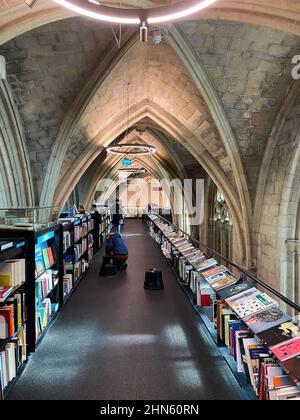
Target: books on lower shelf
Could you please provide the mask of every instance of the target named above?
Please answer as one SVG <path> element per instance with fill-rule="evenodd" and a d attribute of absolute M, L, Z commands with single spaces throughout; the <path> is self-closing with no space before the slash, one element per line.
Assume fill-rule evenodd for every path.
<path fill-rule="evenodd" d="M 16 292 L 6 300 L 5 305 L 0 306 L 0 339 L 9 339 L 13 337 L 18 331 L 24 323 L 26 319 L 26 311 L 25 292 L 19 290 Z"/>
<path fill-rule="evenodd" d="M 73 244 L 73 236 L 71 232 L 72 231 L 64 231 L 63 234 L 63 252 L 65 253 Z"/>
<path fill-rule="evenodd" d="M 55 302 L 52 302 L 50 298 L 46 298 L 40 303 L 36 306 L 36 341 L 38 341 L 40 337 L 48 325 L 52 318 L 54 314 L 58 311 L 59 307 L 59 304 Z"/>
<path fill-rule="evenodd" d="M 50 293 L 58 285 L 59 279 L 59 272 L 55 270 L 47 270 L 46 272 L 39 277 L 36 281 L 36 305 L 39 305 Z"/>
<path fill-rule="evenodd" d="M 85 273 L 89 266 L 89 264 L 87 261 L 83 260 L 81 260 L 74 264 L 74 282 L 76 283 L 82 276 Z"/>
<path fill-rule="evenodd" d="M 26 268 L 25 259 L 17 259 L 13 260 L 8 260 L 0 264 L 0 286 L 13 287 L 17 287 L 25 282 L 25 270 Z"/>
<path fill-rule="evenodd" d="M 289 390 L 292 399 L 298 395 L 300 388 L 297 388 L 289 376 L 290 372 L 281 365 L 271 353 L 269 347 L 260 340 L 247 326 L 233 311 L 227 304 L 222 301 L 216 301 L 217 309 L 217 332 L 221 343 L 228 348 L 230 354 L 236 362 L 238 373 L 244 373 L 248 379 L 256 395 L 262 400 L 275 400 L 286 394 L 282 390 Z M 296 351 L 290 354 L 292 360 Z"/>
<path fill-rule="evenodd" d="M 1 394 L 12 380 L 17 376 L 18 370 L 21 366 L 27 359 L 27 353 L 26 330 L 26 326 L 23 326 L 20 330 L 15 338 L 8 340 L 0 340 L 0 372 Z"/>
<path fill-rule="evenodd" d="M 88 249 L 88 240 L 87 238 L 83 238 L 81 243 L 77 244 L 75 244 L 74 249 L 75 256 L 75 260 L 78 261 Z"/>
<path fill-rule="evenodd" d="M 65 274 L 63 278 L 64 286 L 64 296 L 65 298 L 69 295 L 73 288 L 73 274 Z"/>
<path fill-rule="evenodd" d="M 86 223 L 82 223 L 82 225 L 75 225 L 74 228 L 74 242 L 78 242 L 79 241 L 83 238 L 88 234 L 88 224 Z"/>

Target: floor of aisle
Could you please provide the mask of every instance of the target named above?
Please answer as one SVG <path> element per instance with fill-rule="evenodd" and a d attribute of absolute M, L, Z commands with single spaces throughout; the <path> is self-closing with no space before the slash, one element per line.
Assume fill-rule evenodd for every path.
<path fill-rule="evenodd" d="M 150 236 L 142 221 L 128 220 L 124 228 L 124 236 L 130 252 L 129 266 L 127 272 L 122 272 L 113 278 L 102 278 L 98 276 L 101 257 L 101 252 L 96 256 L 86 276 L 45 337 L 35 354 L 31 356 L 26 370 L 9 396 L 11 400 L 36 399 L 137 400 L 145 399 L 156 400 L 242 399 L 243 395 L 231 372 L 206 329 L 201 322 L 174 277 L 158 246 Z M 145 270 L 151 268 L 162 269 L 166 290 L 158 292 L 145 291 L 143 285 Z"/>

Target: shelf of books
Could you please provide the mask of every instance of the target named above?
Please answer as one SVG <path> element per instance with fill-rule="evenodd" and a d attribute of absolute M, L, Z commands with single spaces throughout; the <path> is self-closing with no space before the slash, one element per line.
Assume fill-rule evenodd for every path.
<path fill-rule="evenodd" d="M 109 232 L 110 225 L 111 221 L 111 218 L 107 211 L 106 213 L 104 213 L 99 215 L 99 227 L 98 234 L 99 248 L 105 242 L 106 238 L 106 236 Z"/>
<path fill-rule="evenodd" d="M 147 221 L 151 236 L 156 240 L 177 276 L 178 281 L 211 334 L 219 349 L 243 390 L 246 399 L 275 400 L 293 400 L 300 399 L 300 343 L 299 312 L 295 310 L 296 304 L 287 310 L 287 305 L 282 305 L 279 299 L 272 296 L 270 292 L 266 293 L 262 287 L 247 279 L 241 278 L 229 272 L 228 268 L 219 264 L 216 259 L 206 256 L 187 235 L 179 231 L 165 220 L 155 214 L 149 213 Z"/>
<path fill-rule="evenodd" d="M 25 296 L 27 284 L 26 271 L 26 261 L 27 247 L 25 241 L 15 238 L 6 240 L 2 237 L 0 244 L 0 400 L 4 399 L 5 396 L 13 385 L 16 379 L 20 374 L 28 357 L 27 348 L 27 338 L 26 321 L 27 313 Z"/>
<path fill-rule="evenodd" d="M 56 225 L 51 228 L 44 230 L 35 234 L 35 313 L 35 332 L 36 344 L 38 344 L 55 318 L 59 309 L 59 286 L 60 276 L 59 253 L 60 242 L 59 225 Z"/>
<path fill-rule="evenodd" d="M 95 238 L 99 238 L 99 224 L 96 215 L 92 214 L 79 214 L 71 219 L 61 219 L 46 226 L 6 226 L 0 229 L 0 377 L 0 399 L 3 399 L 20 373 L 30 353 L 34 352 L 55 319 L 60 307 L 65 304 L 84 276 L 97 249 L 95 245 Z"/>
<path fill-rule="evenodd" d="M 61 240 L 63 245 L 61 249 L 61 267 L 63 275 L 63 281 L 61 306 L 68 300 L 68 299 L 76 288 L 86 272 L 95 253 L 95 232 L 97 223 L 93 214 L 84 214 L 70 219 L 60 219 L 59 222 L 61 224 L 62 232 Z"/>

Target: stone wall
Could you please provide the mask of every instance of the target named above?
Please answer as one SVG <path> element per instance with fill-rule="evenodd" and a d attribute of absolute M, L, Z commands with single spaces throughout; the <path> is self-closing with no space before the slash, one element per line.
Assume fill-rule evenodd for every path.
<path fill-rule="evenodd" d="M 300 104 L 300 94 L 296 99 L 291 109 L 283 127 L 277 145 L 273 151 L 273 155 L 265 189 L 259 231 L 257 235 L 257 274 L 262 277 L 271 285 L 278 290 L 286 291 L 287 273 L 284 266 L 286 261 L 286 240 L 290 239 L 294 239 L 297 214 L 297 210 L 293 212 L 292 207 L 298 208 L 299 202 L 299 185 L 293 185 L 293 182 L 288 181 L 289 177 L 293 178 L 300 175 L 294 167 L 294 160 L 296 153 L 299 148 L 299 126 Z M 289 221 L 289 214 L 291 217 Z"/>

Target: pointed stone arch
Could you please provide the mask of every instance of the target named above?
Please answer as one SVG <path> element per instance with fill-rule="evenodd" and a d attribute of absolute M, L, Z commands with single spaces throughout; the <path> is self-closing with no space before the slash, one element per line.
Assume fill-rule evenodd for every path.
<path fill-rule="evenodd" d="M 17 109 L 13 101 L 7 81 L 0 81 L 0 163 L 2 183 L 1 206 L 11 207 L 26 206 L 31 206 L 34 202 L 31 175 L 27 150 L 25 144 L 22 126 Z"/>
<path fill-rule="evenodd" d="M 246 260 L 248 265 L 251 260 L 251 242 L 249 221 L 252 215 L 251 209 L 252 207 L 246 178 L 238 146 L 238 144 L 221 102 L 204 68 L 201 64 L 200 59 L 196 54 L 178 25 L 170 25 L 168 29 L 169 39 L 170 43 L 187 68 L 207 106 L 219 132 L 230 161 L 239 197 L 241 213 L 243 220 L 243 227 L 247 244 L 246 248 L 247 252 Z"/>

